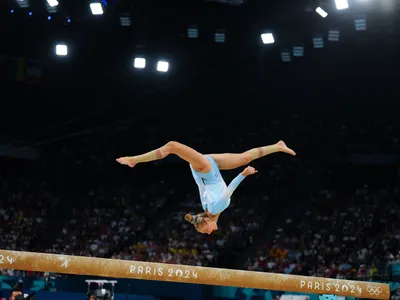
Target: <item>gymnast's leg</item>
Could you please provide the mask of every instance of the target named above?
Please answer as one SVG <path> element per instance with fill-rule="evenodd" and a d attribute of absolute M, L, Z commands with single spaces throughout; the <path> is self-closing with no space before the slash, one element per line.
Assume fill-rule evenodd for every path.
<path fill-rule="evenodd" d="M 116 160 L 121 164 L 126 165 L 130 167 L 134 167 L 138 163 L 148 162 L 165 158 L 167 156 L 170 154 L 174 154 L 186 161 L 189 162 L 194 170 L 201 173 L 206 173 L 211 172 L 212 166 L 209 160 L 204 156 L 200 153 L 193 149 L 183 144 L 173 141 L 171 141 L 159 148 L 141 155 L 133 156 L 121 157 Z"/>
<path fill-rule="evenodd" d="M 287 147 L 283 141 L 279 141 L 279 142 L 273 145 L 255 148 L 242 153 L 235 153 L 213 154 L 209 155 L 216 161 L 220 170 L 228 170 L 237 168 L 248 164 L 254 160 L 273 153 L 282 152 L 295 156 L 297 154 L 293 150 Z"/>

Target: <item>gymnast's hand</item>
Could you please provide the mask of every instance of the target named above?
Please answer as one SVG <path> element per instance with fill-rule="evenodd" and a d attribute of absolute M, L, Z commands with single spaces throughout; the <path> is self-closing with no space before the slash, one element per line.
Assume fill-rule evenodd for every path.
<path fill-rule="evenodd" d="M 241 174 L 246 177 L 246 176 L 251 175 L 252 175 L 258 172 L 254 167 L 248 166 L 248 168 L 247 166 Z"/>
<path fill-rule="evenodd" d="M 126 165 L 132 168 L 136 165 L 137 162 L 135 161 L 133 157 L 122 157 L 115 160 L 122 165 Z"/>

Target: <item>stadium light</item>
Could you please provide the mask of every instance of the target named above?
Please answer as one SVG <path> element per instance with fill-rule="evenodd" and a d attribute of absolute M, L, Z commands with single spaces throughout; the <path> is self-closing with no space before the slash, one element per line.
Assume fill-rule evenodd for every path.
<path fill-rule="evenodd" d="M 336 8 L 339 10 L 347 9 L 349 7 L 348 0 L 335 0 Z"/>
<path fill-rule="evenodd" d="M 48 13 L 50 14 L 57 13 L 57 9 L 58 5 L 59 4 L 57 0 L 47 0 L 46 3 L 46 8 Z"/>
<path fill-rule="evenodd" d="M 261 37 L 263 44 L 273 44 L 275 41 L 274 37 L 272 33 L 263 33 L 265 34 L 261 34 Z"/>
<path fill-rule="evenodd" d="M 131 15 L 128 13 L 124 13 L 120 14 L 120 25 L 123 27 L 127 27 L 131 26 Z"/>
<path fill-rule="evenodd" d="M 287 50 L 285 50 L 281 52 L 281 60 L 284 62 L 291 62 L 291 52 Z"/>
<path fill-rule="evenodd" d="M 195 39 L 199 37 L 199 34 L 197 26 L 194 25 L 188 28 L 188 38 L 190 38 Z"/>
<path fill-rule="evenodd" d="M 103 13 L 103 9 L 101 3 L 97 2 L 93 3 L 91 3 L 90 6 L 91 11 L 93 15 L 102 15 Z"/>
<path fill-rule="evenodd" d="M 329 30 L 328 35 L 328 40 L 331 41 L 336 42 L 340 40 L 340 31 L 338 30 Z"/>
<path fill-rule="evenodd" d="M 146 59 L 141 57 L 138 57 L 134 59 L 134 68 L 143 69 L 146 67 Z"/>
<path fill-rule="evenodd" d="M 324 40 L 322 36 L 316 36 L 314 37 L 313 38 L 313 47 L 317 49 L 324 48 Z"/>
<path fill-rule="evenodd" d="M 57 13 L 57 7 L 56 6 L 52 7 L 51 8 L 48 4 L 47 7 L 46 7 L 49 14 L 56 13 Z"/>
<path fill-rule="evenodd" d="M 56 55 L 59 56 L 67 56 L 68 54 L 68 49 L 67 45 L 63 44 L 59 44 L 57 45 L 56 46 Z"/>
<path fill-rule="evenodd" d="M 28 8 L 29 6 L 29 1 L 27 0 L 15 0 L 21 9 L 22 8 Z"/>
<path fill-rule="evenodd" d="M 169 68 L 169 63 L 165 61 L 158 61 L 157 66 L 157 71 L 162 72 L 167 72 Z"/>
<path fill-rule="evenodd" d="M 293 56 L 296 57 L 303 57 L 304 55 L 304 46 L 294 46 L 293 49 Z"/>
<path fill-rule="evenodd" d="M 328 15 L 329 14 L 320 7 L 317 7 L 315 11 L 316 11 L 321 17 L 326 18 Z"/>
<path fill-rule="evenodd" d="M 367 22 L 365 18 L 357 18 L 357 20 L 356 18 L 354 22 L 355 30 L 358 31 L 363 31 L 367 30 Z"/>
<path fill-rule="evenodd" d="M 59 5 L 57 4 L 59 4 L 57 0 L 47 0 L 47 2 L 50 7 L 55 7 Z"/>
<path fill-rule="evenodd" d="M 225 41 L 225 33 L 222 31 L 218 31 L 217 33 L 216 31 L 214 38 L 216 39 L 214 39 L 216 43 L 224 43 Z"/>

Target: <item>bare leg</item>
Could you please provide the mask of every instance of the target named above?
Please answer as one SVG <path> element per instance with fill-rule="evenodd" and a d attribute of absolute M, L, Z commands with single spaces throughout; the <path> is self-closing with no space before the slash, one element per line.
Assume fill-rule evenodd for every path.
<path fill-rule="evenodd" d="M 273 153 L 282 152 L 295 156 L 296 154 L 292 149 L 288 148 L 284 142 L 281 141 L 276 144 L 262 147 L 254 148 L 245 152 L 241 153 L 235 153 L 213 154 L 209 155 L 215 160 L 218 165 L 220 170 L 228 170 L 237 168 L 248 164 L 252 161 L 259 158 Z"/>
<path fill-rule="evenodd" d="M 203 173 L 211 172 L 212 166 L 208 159 L 200 153 L 193 149 L 183 144 L 176 142 L 172 141 L 157 149 L 141 155 L 126 157 L 122 157 L 117 159 L 118 163 L 134 167 L 138 163 L 148 162 L 165 158 L 168 154 L 173 154 L 177 155 L 184 160 L 190 163 L 195 171 Z"/>

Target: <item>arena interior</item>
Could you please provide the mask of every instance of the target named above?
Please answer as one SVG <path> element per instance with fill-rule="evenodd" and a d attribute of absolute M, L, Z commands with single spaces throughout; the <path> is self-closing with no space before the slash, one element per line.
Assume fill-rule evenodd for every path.
<path fill-rule="evenodd" d="M 399 28 L 400 4 L 395 0 L 100 0 L 2 0 L 0 4 L 0 94 L 0 299 L 75 300 L 239 299 L 244 300 L 352 300 L 358 298 L 400 300 L 400 115 L 398 71 L 400 47 Z M 66 274 L 45 269 L 39 261 L 30 268 L 13 269 L 7 262 L 7 251 L 43 253 L 173 265 L 184 270 L 212 270 L 193 267 L 206 267 L 289 275 L 307 276 L 313 280 L 351 280 L 368 285 L 363 293 L 354 296 L 327 290 L 291 290 L 287 288 L 254 288 L 246 284 L 227 287 L 213 282 L 203 285 L 178 280 L 174 283 L 133 277 L 95 276 L 91 273 Z M 184 218 L 186 213 L 202 212 L 198 190 L 187 163 L 175 156 L 129 168 L 117 164 L 115 158 L 143 153 L 175 141 L 188 145 L 201 153 L 240 153 L 252 148 L 275 143 L 283 139 L 298 155 L 275 154 L 250 162 L 259 172 L 240 184 L 218 222 L 218 230 L 210 235 L 198 233 Z M 228 184 L 242 169 L 221 172 Z M 389 284 L 390 294 L 383 296 L 375 284 Z"/>

